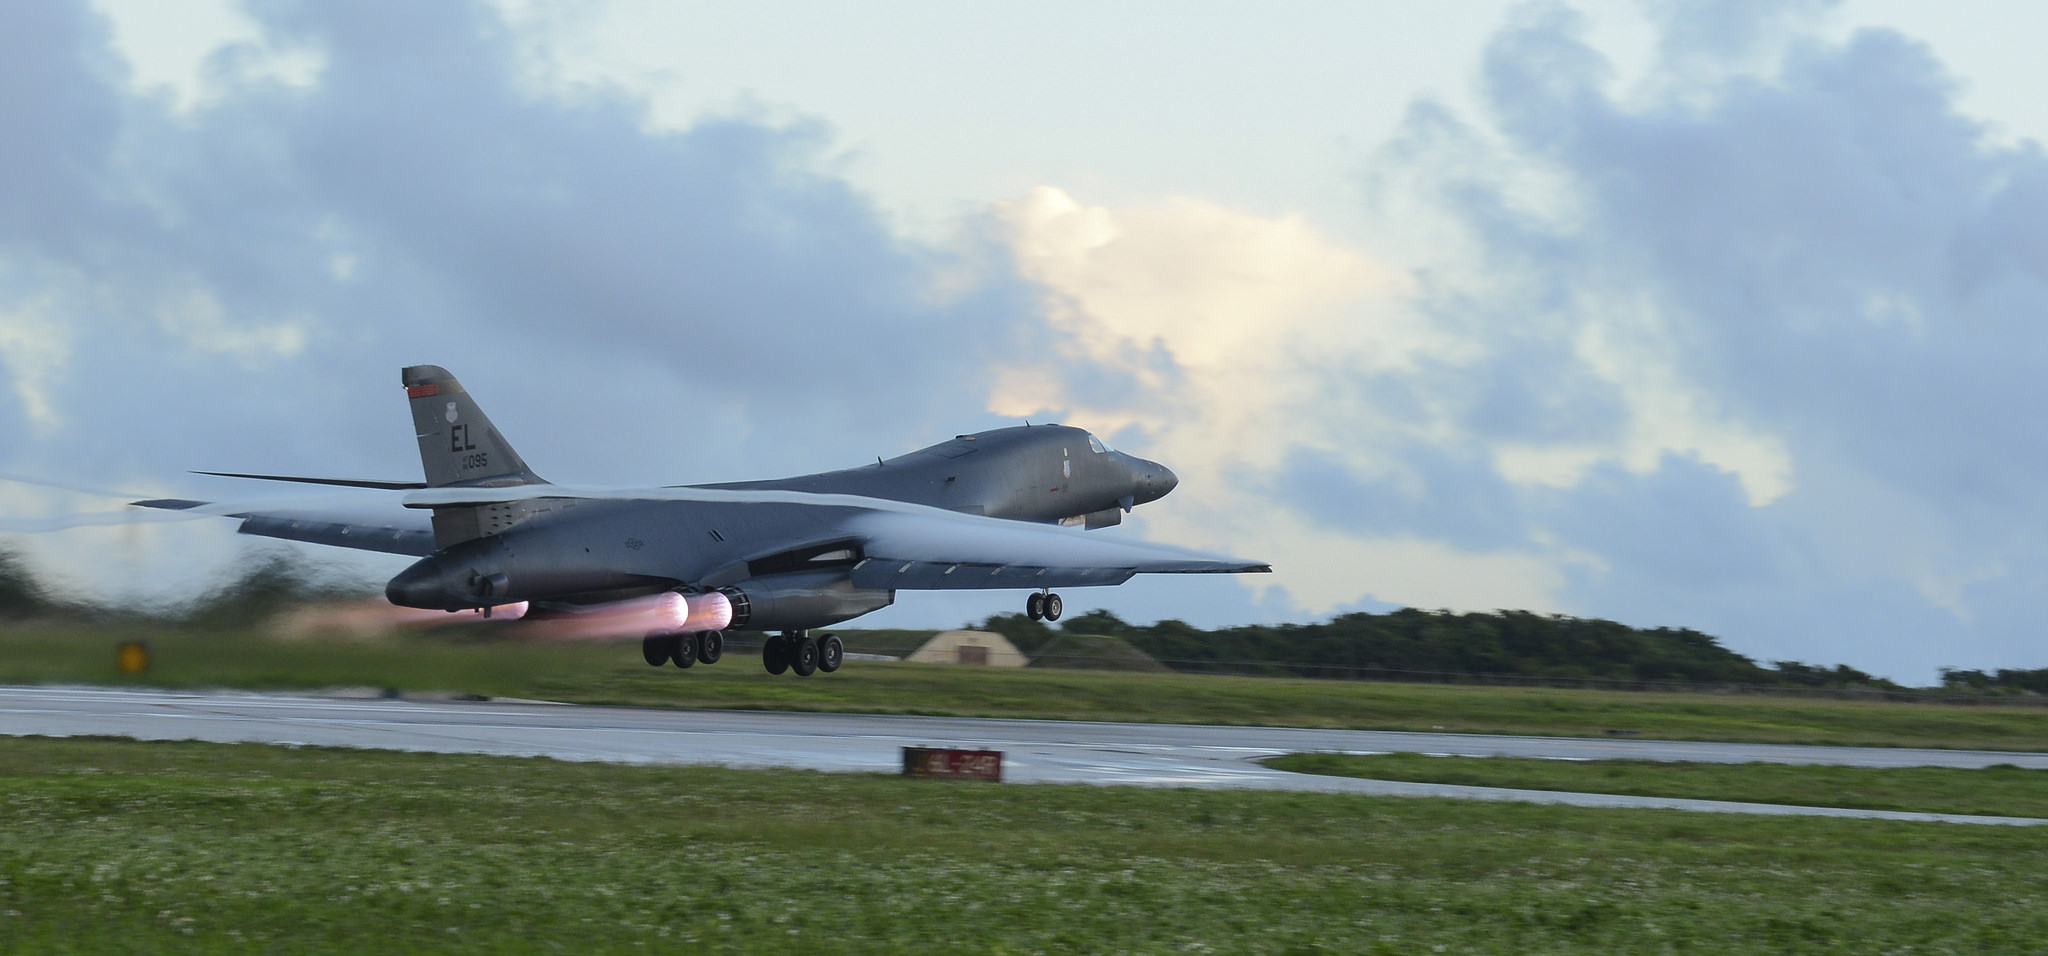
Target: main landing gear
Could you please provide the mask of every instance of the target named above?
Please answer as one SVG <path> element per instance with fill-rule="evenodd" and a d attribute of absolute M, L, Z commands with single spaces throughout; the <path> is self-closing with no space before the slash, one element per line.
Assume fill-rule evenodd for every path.
<path fill-rule="evenodd" d="M 832 673 L 840 669 L 844 659 L 843 641 L 836 635 L 827 633 L 813 637 L 807 630 L 796 630 L 769 637 L 763 645 L 763 663 L 769 673 L 778 675 L 792 670 L 799 676 L 810 676 L 816 672 Z M 651 633 L 643 639 L 643 655 L 648 664 L 655 666 L 671 663 L 680 668 L 688 668 L 698 663 L 716 664 L 722 656 L 725 633 L 721 631 Z"/>
<path fill-rule="evenodd" d="M 1063 613 L 1063 601 L 1058 594 L 1047 590 L 1040 593 L 1032 593 L 1026 599 L 1026 613 L 1031 621 L 1057 621 Z"/>
<path fill-rule="evenodd" d="M 722 631 L 704 631 L 700 632 L 674 632 L 649 634 L 643 640 L 643 656 L 649 665 L 656 666 L 672 662 L 679 668 L 688 668 L 697 663 L 709 665 L 717 663 L 722 657 L 724 635 Z"/>
<path fill-rule="evenodd" d="M 819 671 L 831 673 L 839 669 L 844 659 L 843 641 L 836 635 L 827 633 L 813 638 L 807 630 L 794 630 L 767 638 L 763 646 L 763 661 L 765 669 L 771 674 L 779 675 L 788 670 L 805 677 Z"/>

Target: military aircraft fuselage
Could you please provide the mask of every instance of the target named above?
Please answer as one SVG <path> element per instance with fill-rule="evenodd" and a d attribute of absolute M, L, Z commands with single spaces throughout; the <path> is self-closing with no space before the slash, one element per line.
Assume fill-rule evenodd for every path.
<path fill-rule="evenodd" d="M 889 605 L 895 597 L 890 587 L 856 587 L 851 571 L 865 559 L 857 543 L 834 531 L 857 510 L 851 499 L 891 501 L 1013 521 L 1104 527 L 1117 524 L 1127 509 L 1156 500 L 1173 489 L 1178 479 L 1161 464 L 1110 450 L 1083 429 L 1054 425 L 1010 427 L 961 437 L 863 467 L 780 479 L 665 488 L 681 499 L 586 499 L 546 496 L 436 512 L 437 525 L 475 522 L 449 534 L 456 539 L 391 580 L 386 596 L 397 605 L 455 610 L 528 602 L 593 603 L 678 588 L 723 592 L 733 599 L 733 628 L 762 630 L 822 627 Z"/>
<path fill-rule="evenodd" d="M 1094 528 L 1118 523 L 1124 509 L 1159 499 L 1174 488 L 1178 479 L 1164 465 L 1111 450 L 1083 429 L 1057 425 L 1012 427 L 967 435 L 868 466 L 782 479 L 711 484 L 692 487 L 741 490 L 774 490 L 853 495 L 908 502 L 979 515 L 1023 521 L 1085 523 Z"/>
<path fill-rule="evenodd" d="M 138 506 L 240 518 L 239 533 L 417 557 L 385 588 L 389 601 L 407 607 L 551 618 L 540 632 L 572 640 L 639 635 L 647 664 L 714 664 L 724 653 L 726 630 L 781 631 L 762 642 L 762 663 L 770 674 L 832 673 L 844 658 L 844 642 L 835 634 L 810 632 L 888 606 L 902 590 L 1009 590 L 1026 592 L 1023 610 L 1032 620 L 1058 621 L 1065 607 L 1057 588 L 1115 586 L 1139 574 L 1269 573 L 1268 564 L 1059 526 L 1099 529 L 1121 523 L 1123 514 L 1172 492 L 1178 479 L 1159 463 L 1116 452 L 1082 429 L 1053 425 L 1011 427 L 966 435 L 870 465 L 789 478 L 618 490 L 557 486 L 534 473 L 457 378 L 438 365 L 413 365 L 400 370 L 424 481 L 223 472 L 202 474 L 404 493 L 376 508 L 257 504 L 165 498 L 136 501 Z"/>

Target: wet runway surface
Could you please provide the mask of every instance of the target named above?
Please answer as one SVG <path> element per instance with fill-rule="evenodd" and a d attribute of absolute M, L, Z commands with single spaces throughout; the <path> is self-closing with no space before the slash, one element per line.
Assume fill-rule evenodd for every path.
<path fill-rule="evenodd" d="M 1296 774 L 1264 768 L 1257 759 L 1298 751 L 1506 756 L 1572 760 L 1633 759 L 1734 763 L 1755 761 L 1873 767 L 1982 767 L 2001 764 L 2048 770 L 2048 754 L 1975 751 L 1536 737 L 1087 722 L 594 707 L 515 701 L 431 701 L 221 692 L 189 692 L 71 687 L 0 687 L 0 735 L 104 735 L 139 739 L 247 742 L 521 756 L 641 764 L 692 764 L 892 773 L 901 767 L 900 747 L 922 745 L 1003 750 L 1004 778 L 1012 782 L 1290 790 L 1703 811 L 2033 825 L 2047 820 L 1873 811 L 1390 782 Z"/>

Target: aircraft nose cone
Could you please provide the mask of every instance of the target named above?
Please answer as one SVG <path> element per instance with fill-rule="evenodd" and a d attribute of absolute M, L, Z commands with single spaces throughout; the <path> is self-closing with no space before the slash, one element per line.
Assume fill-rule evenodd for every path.
<path fill-rule="evenodd" d="M 1135 476 L 1137 493 L 1136 503 L 1145 503 L 1157 500 L 1173 490 L 1178 485 L 1178 478 L 1170 469 L 1156 462 L 1138 459 Z"/>
<path fill-rule="evenodd" d="M 447 604 L 442 569 L 434 559 L 428 558 L 413 565 L 390 580 L 386 589 L 387 600 L 397 606 L 427 609 L 439 609 Z"/>

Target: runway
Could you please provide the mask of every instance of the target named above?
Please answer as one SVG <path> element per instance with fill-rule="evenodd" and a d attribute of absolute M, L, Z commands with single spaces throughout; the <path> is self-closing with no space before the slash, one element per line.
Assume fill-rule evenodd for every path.
<path fill-rule="evenodd" d="M 1733 763 L 1754 761 L 1895 768 L 1916 766 L 1977 768 L 2000 764 L 2048 770 L 2048 754 L 1610 739 L 1554 738 L 1249 727 L 596 707 L 513 701 L 430 701 L 299 695 L 33 686 L 0 688 L 0 736 L 111 736 L 150 740 L 201 740 L 523 756 L 633 764 L 704 764 L 740 767 L 785 767 L 841 772 L 894 772 L 906 744 L 1002 750 L 1005 779 L 1012 782 L 1286 790 L 1699 811 L 2039 826 L 2048 820 L 1843 809 L 1375 781 L 1288 773 L 1261 766 L 1258 759 L 1296 751 L 1504 756 L 1573 760 L 1632 759 Z"/>

